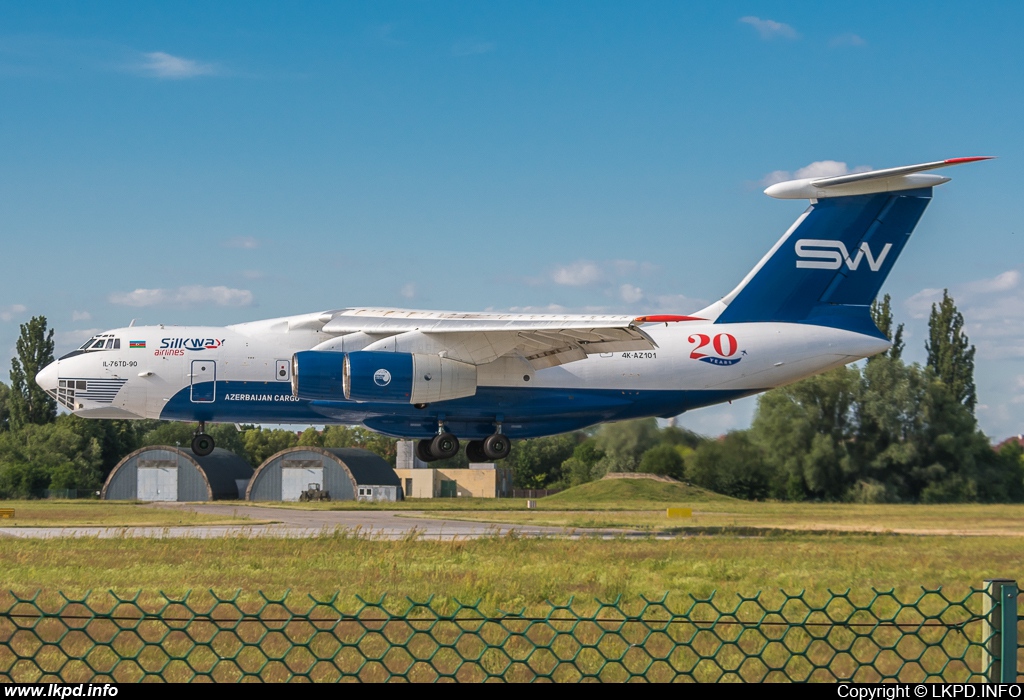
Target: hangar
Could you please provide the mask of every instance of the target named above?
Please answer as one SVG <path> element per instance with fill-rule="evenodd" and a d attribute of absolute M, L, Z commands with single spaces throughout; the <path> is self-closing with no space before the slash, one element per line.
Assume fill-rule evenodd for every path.
<path fill-rule="evenodd" d="M 401 483 L 395 471 L 387 461 L 370 451 L 356 448 L 325 448 L 301 446 L 284 450 L 271 456 L 260 465 L 251 479 L 245 498 L 251 501 L 298 501 L 301 495 L 309 489 L 327 491 L 331 500 L 397 501 L 402 499 Z"/>
<path fill-rule="evenodd" d="M 110 473 L 101 491 L 101 498 L 107 500 L 178 501 L 205 501 L 240 498 L 253 474 L 253 470 L 246 460 L 225 449 L 217 448 L 207 456 L 196 456 L 191 452 L 168 446 L 148 446 L 132 452 L 121 460 Z"/>

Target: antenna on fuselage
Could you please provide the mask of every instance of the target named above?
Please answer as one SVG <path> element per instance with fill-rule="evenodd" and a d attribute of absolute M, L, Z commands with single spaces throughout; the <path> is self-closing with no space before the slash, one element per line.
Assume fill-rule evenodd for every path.
<path fill-rule="evenodd" d="M 128 323 L 128 327 L 132 327 L 135 325 L 136 319 L 133 318 L 129 324 Z"/>

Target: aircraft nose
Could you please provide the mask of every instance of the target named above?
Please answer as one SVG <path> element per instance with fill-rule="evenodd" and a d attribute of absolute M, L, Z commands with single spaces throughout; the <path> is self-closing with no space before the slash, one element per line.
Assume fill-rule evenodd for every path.
<path fill-rule="evenodd" d="M 54 361 L 36 373 L 35 382 L 44 390 L 55 392 L 58 385 L 58 369 L 59 361 Z"/>

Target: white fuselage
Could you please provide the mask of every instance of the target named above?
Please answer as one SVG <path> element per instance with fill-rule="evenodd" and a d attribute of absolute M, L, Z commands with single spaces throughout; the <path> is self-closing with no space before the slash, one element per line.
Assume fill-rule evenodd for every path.
<path fill-rule="evenodd" d="M 647 415 L 669 415 L 773 388 L 887 350 L 889 342 L 881 338 L 833 328 L 795 323 L 753 323 L 717 324 L 700 321 L 647 324 L 642 329 L 657 344 L 652 350 L 602 353 L 554 367 L 535 369 L 521 357 L 507 356 L 478 366 L 476 396 L 422 407 L 349 401 L 305 401 L 291 393 L 292 354 L 334 342 L 332 336 L 321 331 L 314 314 L 220 327 L 150 326 L 114 329 L 102 335 L 120 346 L 72 353 L 49 366 L 36 379 L 69 410 L 89 418 L 160 418 L 201 421 L 285 423 L 363 423 L 392 434 L 416 436 L 437 420 L 485 424 L 489 431 L 496 420 L 526 426 L 523 435 L 543 434 L 547 423 L 555 433 L 568 426 Z"/>

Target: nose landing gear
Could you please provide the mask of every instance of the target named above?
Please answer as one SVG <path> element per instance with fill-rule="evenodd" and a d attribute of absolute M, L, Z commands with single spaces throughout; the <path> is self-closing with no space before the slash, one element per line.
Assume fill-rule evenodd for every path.
<path fill-rule="evenodd" d="M 194 454 L 198 456 L 206 456 L 212 453 L 215 447 L 215 441 L 211 436 L 205 433 L 205 421 L 200 421 L 197 431 L 191 442 L 191 448 Z"/>

